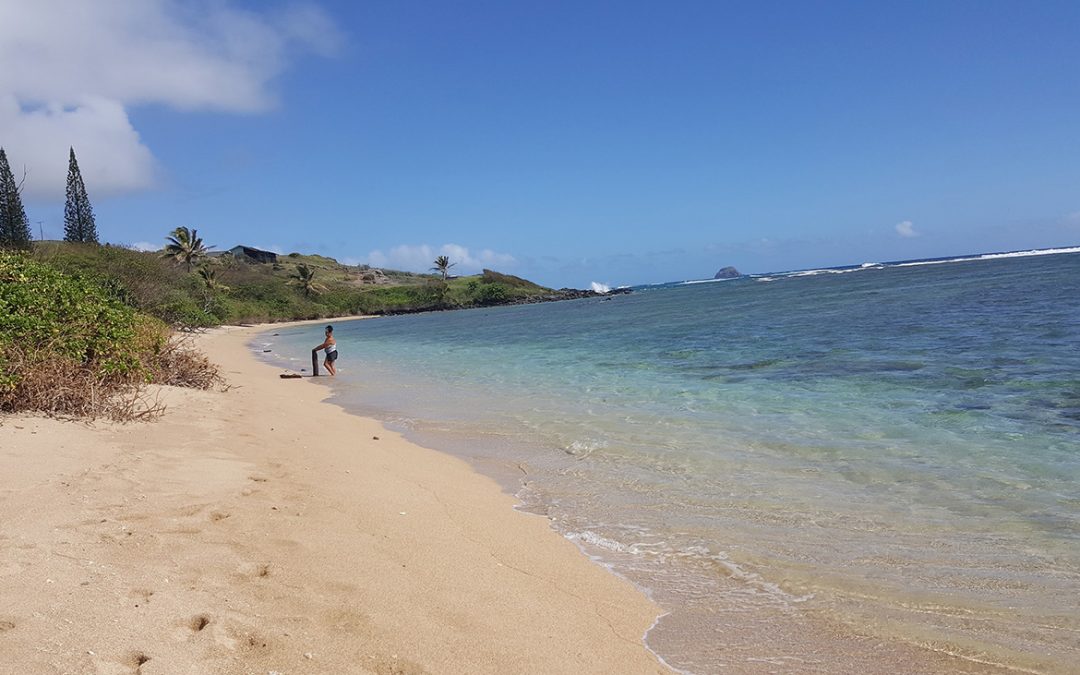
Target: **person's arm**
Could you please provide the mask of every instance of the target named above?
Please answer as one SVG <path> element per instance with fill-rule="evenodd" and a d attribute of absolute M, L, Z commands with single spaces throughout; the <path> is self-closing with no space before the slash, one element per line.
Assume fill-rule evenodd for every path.
<path fill-rule="evenodd" d="M 329 342 L 325 339 L 324 342 L 313 349 L 313 351 L 318 351 L 319 349 L 323 349 L 328 346 Z"/>

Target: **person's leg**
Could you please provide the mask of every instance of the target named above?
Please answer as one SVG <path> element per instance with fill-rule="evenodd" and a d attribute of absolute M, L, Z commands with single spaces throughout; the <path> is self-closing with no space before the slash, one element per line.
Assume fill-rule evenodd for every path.
<path fill-rule="evenodd" d="M 334 360 L 327 358 L 324 362 L 324 366 L 331 376 L 336 376 L 336 369 L 334 364 Z"/>

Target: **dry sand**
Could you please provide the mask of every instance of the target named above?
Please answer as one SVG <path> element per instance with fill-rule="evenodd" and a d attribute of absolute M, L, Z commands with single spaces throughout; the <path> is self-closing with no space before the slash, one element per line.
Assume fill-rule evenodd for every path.
<path fill-rule="evenodd" d="M 410 444 L 375 421 L 352 416 L 323 401 L 329 390 L 310 380 L 280 380 L 276 369 L 258 362 L 244 344 L 258 328 L 218 330 L 199 338 L 200 347 L 222 364 L 232 389 L 222 393 L 162 388 L 168 411 L 158 422 L 126 425 L 68 422 L 31 417 L 0 417 L 0 673 L 185 673 L 668 673 L 644 646 L 642 637 L 660 611 L 631 585 L 590 561 L 539 517 L 514 511 L 512 498 L 461 460 Z"/>

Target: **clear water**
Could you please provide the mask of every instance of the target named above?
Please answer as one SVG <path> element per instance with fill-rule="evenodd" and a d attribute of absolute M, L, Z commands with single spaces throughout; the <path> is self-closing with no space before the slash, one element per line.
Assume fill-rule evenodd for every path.
<path fill-rule="evenodd" d="M 340 377 L 332 382 L 337 404 L 405 428 L 427 445 L 449 449 L 512 477 L 524 508 L 549 516 L 558 530 L 641 587 L 669 612 L 649 634 L 649 644 L 674 667 L 693 672 L 854 672 L 888 663 L 911 663 L 908 648 L 961 656 L 964 667 L 1003 665 L 1039 672 L 1077 672 L 1080 661 L 1080 253 L 919 264 L 879 265 L 650 288 L 606 299 L 407 316 L 338 324 Z M 259 339 L 279 358 L 304 366 L 322 331 L 314 325 Z"/>

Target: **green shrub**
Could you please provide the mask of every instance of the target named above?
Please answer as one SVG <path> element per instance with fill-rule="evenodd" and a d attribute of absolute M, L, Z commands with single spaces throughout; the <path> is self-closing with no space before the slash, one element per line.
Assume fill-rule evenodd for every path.
<path fill-rule="evenodd" d="M 154 308 L 155 315 L 169 324 L 187 330 L 218 325 L 221 321 L 205 309 L 204 305 L 190 295 L 179 290 L 173 290 L 168 292 L 163 300 Z"/>
<path fill-rule="evenodd" d="M 363 313 L 363 292 L 352 288 L 339 288 L 329 290 L 318 297 L 317 301 L 326 311 L 326 316 L 342 316 Z"/>
<path fill-rule="evenodd" d="M 513 287 L 531 290 L 543 290 L 543 288 L 534 283 L 516 276 L 504 274 L 487 269 L 482 270 L 482 283 L 501 284 L 507 287 Z"/>
<path fill-rule="evenodd" d="M 27 259 L 23 256 L 0 253 L 0 344 L 9 349 L 18 347 L 45 351 L 81 363 L 92 364 L 103 374 L 127 374 L 138 369 L 138 359 L 129 347 L 134 335 L 134 310 L 118 300 L 103 287 L 84 279 L 66 275 L 46 265 Z"/>
<path fill-rule="evenodd" d="M 215 381 L 217 372 L 208 362 L 172 341 L 167 327 L 159 320 L 140 314 L 116 297 L 115 292 L 88 277 L 66 274 L 49 265 L 20 254 L 0 253 L 0 411 L 34 410 L 48 413 L 92 416 L 104 414 L 123 419 L 154 411 L 154 407 L 138 408 L 139 385 L 148 382 Z"/>
<path fill-rule="evenodd" d="M 364 291 L 357 296 L 359 313 L 368 314 L 377 314 L 433 310 L 443 308 L 446 295 L 446 285 L 441 281 L 435 283 L 427 283 L 420 285 L 394 286 L 381 287 Z"/>
<path fill-rule="evenodd" d="M 507 301 L 511 294 L 507 287 L 500 283 L 489 283 L 491 282 L 479 283 L 471 282 L 468 290 L 471 301 L 478 305 L 483 306 L 499 304 Z"/>
<path fill-rule="evenodd" d="M 34 258 L 67 273 L 97 280 L 104 285 L 119 299 L 135 308 L 154 314 L 168 292 L 183 286 L 189 292 L 196 288 L 182 267 L 155 254 L 136 251 L 120 247 L 65 243 L 45 243 L 34 245 Z"/>

